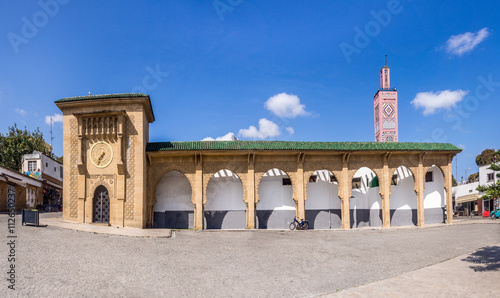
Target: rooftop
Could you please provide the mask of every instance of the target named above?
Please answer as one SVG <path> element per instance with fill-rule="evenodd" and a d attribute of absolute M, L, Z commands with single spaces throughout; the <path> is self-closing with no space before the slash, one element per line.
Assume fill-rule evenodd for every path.
<path fill-rule="evenodd" d="M 87 96 L 69 97 L 63 98 L 55 101 L 55 103 L 70 102 L 77 101 L 96 100 L 100 99 L 121 98 L 143 97 L 148 97 L 149 99 L 149 95 L 144 94 L 140 93 L 117 93 L 115 94 L 111 94 L 91 95 Z"/>
<path fill-rule="evenodd" d="M 189 141 L 185 142 L 152 142 L 147 144 L 146 152 L 169 151 L 193 151 L 216 150 L 295 150 L 318 151 L 444 151 L 461 152 L 462 149 L 451 144 L 447 143 L 406 143 L 396 142 L 392 143 L 372 142 L 309 142 L 287 141 Z"/>

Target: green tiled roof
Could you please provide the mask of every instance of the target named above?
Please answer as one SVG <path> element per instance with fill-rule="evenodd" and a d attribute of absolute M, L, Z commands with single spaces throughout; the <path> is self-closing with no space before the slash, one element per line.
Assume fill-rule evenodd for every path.
<path fill-rule="evenodd" d="M 309 150 L 319 151 L 321 150 L 336 151 L 366 151 L 370 150 L 391 151 L 446 151 L 461 152 L 462 149 L 451 144 L 447 143 L 396 143 L 368 142 L 307 142 L 285 141 L 189 141 L 185 142 L 152 142 L 147 144 L 146 151 L 150 152 L 161 151 L 192 151 L 215 150 Z"/>
<path fill-rule="evenodd" d="M 120 98 L 141 97 L 148 97 L 150 96 L 140 93 L 118 93 L 116 94 L 109 94 L 93 95 L 85 96 L 73 97 L 69 97 L 57 100 L 55 103 L 70 102 L 77 101 L 94 100 L 99 99 Z"/>

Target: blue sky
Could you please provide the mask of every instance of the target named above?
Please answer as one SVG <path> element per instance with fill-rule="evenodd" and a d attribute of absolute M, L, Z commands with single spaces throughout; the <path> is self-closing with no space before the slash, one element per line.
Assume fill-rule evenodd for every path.
<path fill-rule="evenodd" d="M 391 76 L 391 87 L 397 87 L 399 94 L 399 139 L 403 142 L 424 141 L 453 143 L 465 149 L 458 157 L 458 178 L 476 170 L 475 156 L 486 148 L 499 149 L 497 119 L 500 95 L 499 18 L 500 3 L 493 1 L 260 1 L 241 0 L 173 1 L 85 1 L 52 0 L 31 1 L 3 1 L 0 20 L 1 27 L 0 108 L 0 132 L 5 133 L 14 122 L 31 130 L 40 128 L 48 142 L 50 137 L 46 116 L 55 114 L 54 137 L 54 153 L 62 155 L 62 124 L 57 116 L 60 112 L 53 102 L 63 97 L 144 91 L 151 96 L 156 122 L 150 125 L 150 141 L 182 141 L 221 137 L 233 133 L 240 139 L 260 139 L 314 141 L 374 141 L 373 116 L 373 95 L 379 86 L 379 72 L 387 53 Z"/>

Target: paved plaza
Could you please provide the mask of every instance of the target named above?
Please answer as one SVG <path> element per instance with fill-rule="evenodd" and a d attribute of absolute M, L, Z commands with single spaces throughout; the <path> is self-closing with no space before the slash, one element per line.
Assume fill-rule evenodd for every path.
<path fill-rule="evenodd" d="M 6 279 L 2 278 L 1 296 L 74 297 L 144 297 L 148 296 L 199 297 L 233 296 L 238 297 L 311 297 L 327 295 L 356 297 L 385 295 L 394 296 L 422 296 L 432 294 L 439 296 L 499 296 L 494 291 L 500 277 L 500 220 L 477 219 L 458 221 L 452 226 L 438 225 L 422 228 L 286 231 L 247 230 L 243 231 L 174 231 L 168 239 L 160 233 L 167 230 L 150 230 L 152 235 L 116 235 L 103 233 L 99 229 L 120 231 L 126 234 L 126 229 L 96 226 L 96 230 L 81 231 L 60 219 L 60 213 L 41 214 L 40 223 L 46 227 L 21 226 L 21 217 L 16 217 L 16 291 L 9 290 Z M 7 214 L 1 214 L 2 238 L 7 242 Z M 8 247 L 4 244 L 2 262 L 2 273 L 7 271 Z M 479 287 L 474 284 L 474 280 L 482 281 Z"/>

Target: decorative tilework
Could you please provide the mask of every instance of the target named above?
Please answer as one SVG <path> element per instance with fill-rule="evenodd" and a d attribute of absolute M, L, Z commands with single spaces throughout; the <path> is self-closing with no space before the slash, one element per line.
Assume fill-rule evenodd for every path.
<path fill-rule="evenodd" d="M 385 103 L 383 106 L 383 112 L 384 116 L 389 118 L 394 116 L 395 114 L 395 108 L 393 104 L 391 104 Z"/>
<path fill-rule="evenodd" d="M 126 199 L 124 204 L 125 206 L 125 219 L 130 220 L 134 220 L 134 194 L 135 172 L 135 137 L 132 133 L 134 130 L 134 122 L 135 118 L 132 114 L 127 122 L 126 129 L 126 163 L 128 175 L 126 179 Z"/>

